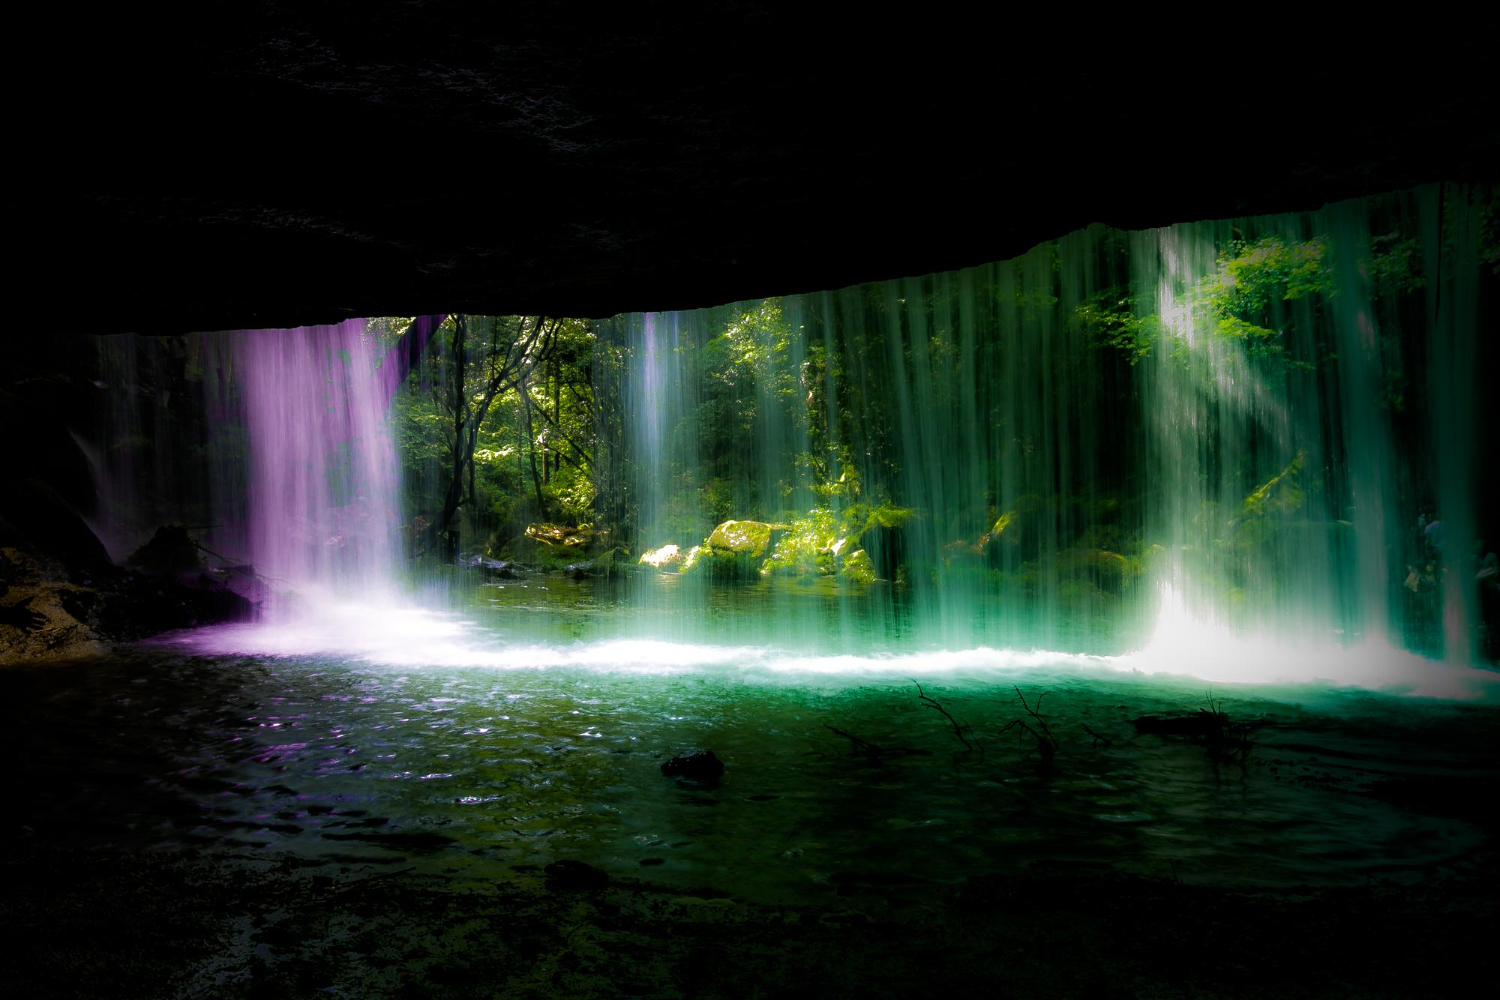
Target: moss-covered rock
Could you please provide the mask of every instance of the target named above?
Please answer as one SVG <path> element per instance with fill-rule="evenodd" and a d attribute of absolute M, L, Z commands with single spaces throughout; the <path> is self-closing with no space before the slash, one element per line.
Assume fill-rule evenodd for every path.
<path fill-rule="evenodd" d="M 836 572 L 839 555 L 848 551 L 848 537 L 842 534 L 840 521 L 830 510 L 816 507 L 805 516 L 794 519 L 780 537 L 774 550 L 761 566 L 761 575 L 777 575 L 800 576 L 827 575 Z"/>
<path fill-rule="evenodd" d="M 784 530 L 786 526 L 747 520 L 730 520 L 719 524 L 705 542 L 715 555 L 729 555 L 759 558 L 766 553 L 773 531 Z"/>
<path fill-rule="evenodd" d="M 912 510 L 891 505 L 853 504 L 837 512 L 824 508 L 815 508 L 790 523 L 759 571 L 764 575 L 780 575 L 804 578 L 826 575 L 840 575 L 858 583 L 881 576 L 869 551 L 871 546 L 893 558 L 886 578 L 893 578 L 904 546 L 899 536 L 903 526 L 913 515 Z M 848 572 L 844 571 L 845 564 L 858 552 L 858 558 Z"/>
<path fill-rule="evenodd" d="M 840 566 L 840 575 L 846 580 L 853 583 L 864 584 L 874 583 L 877 578 L 873 564 L 867 553 L 862 549 L 857 549 L 844 558 Z"/>
<path fill-rule="evenodd" d="M 529 525 L 523 532 L 496 549 L 492 541 L 487 548 L 488 555 L 546 570 L 564 570 L 578 563 L 587 551 L 598 548 L 602 540 L 591 525 L 569 526 L 543 522 Z"/>
<path fill-rule="evenodd" d="M 943 563 L 948 566 L 979 565 L 982 561 L 992 565 L 999 565 L 1000 543 L 1006 530 L 1016 519 L 1015 512 L 1005 512 L 995 519 L 989 528 L 973 541 L 963 538 L 948 543 L 942 548 Z"/>
<path fill-rule="evenodd" d="M 526 537 L 545 545 L 575 549 L 580 549 L 589 545 L 594 540 L 594 531 L 592 526 L 587 524 L 574 527 L 545 522 L 529 525 L 525 530 Z"/>
<path fill-rule="evenodd" d="M 787 529 L 787 525 L 745 520 L 730 520 L 719 524 L 702 544 L 692 548 L 682 560 L 680 573 L 707 570 L 717 577 L 746 578 L 757 574 L 767 553 L 773 549 L 774 542 Z"/>

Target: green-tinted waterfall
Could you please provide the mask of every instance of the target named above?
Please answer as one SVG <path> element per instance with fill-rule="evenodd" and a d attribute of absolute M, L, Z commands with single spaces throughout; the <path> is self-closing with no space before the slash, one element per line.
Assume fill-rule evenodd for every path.
<path fill-rule="evenodd" d="M 638 600 L 674 606 L 700 635 L 705 590 L 725 578 L 795 581 L 773 589 L 764 642 L 835 644 L 851 609 L 902 623 L 897 631 L 919 648 L 1028 648 L 1111 653 L 1171 642 L 1164 629 L 1191 637 L 1186 654 L 1209 663 L 1243 642 L 1258 656 L 1340 649 L 1378 667 L 1410 650 L 1464 664 L 1482 656 L 1494 580 L 1487 540 L 1497 528 L 1483 498 L 1494 477 L 1484 450 L 1481 374 L 1495 361 L 1479 330 L 1496 279 L 1494 203 L 1480 192 L 1450 185 L 1300 214 L 1123 233 L 1098 226 L 1041 246 L 1019 259 L 960 271 L 695 311 L 622 316 L 602 326 L 624 410 L 625 531 L 640 552 L 671 544 L 689 558 L 663 564 L 677 579 L 637 578 Z M 716 524 L 750 520 L 771 526 L 762 550 L 737 554 L 711 544 Z"/>

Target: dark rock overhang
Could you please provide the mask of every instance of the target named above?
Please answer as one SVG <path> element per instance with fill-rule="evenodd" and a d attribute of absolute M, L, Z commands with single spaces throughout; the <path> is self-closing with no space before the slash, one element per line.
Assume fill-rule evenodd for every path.
<path fill-rule="evenodd" d="M 208 5 L 170 23 L 133 9 L 20 40 L 8 68 L 13 118 L 9 215 L 15 289 L 64 310 L 72 330 L 157 332 L 316 323 L 357 315 L 469 312 L 585 315 L 695 306 L 941 270 L 1004 258 L 1093 221 L 1131 228 L 1311 207 L 1333 200 L 1444 179 L 1494 179 L 1500 158 L 1492 25 L 1439 25 L 1431 38 L 1409 25 L 1338 26 L 1315 23 L 1114 23 L 1083 30 L 1083 11 L 1054 13 L 1050 32 L 1027 17 L 931 7 L 821 19 L 770 4 L 623 5 L 607 13 L 564 4 L 504 6 L 370 0 L 314 4 L 242 2 Z"/>

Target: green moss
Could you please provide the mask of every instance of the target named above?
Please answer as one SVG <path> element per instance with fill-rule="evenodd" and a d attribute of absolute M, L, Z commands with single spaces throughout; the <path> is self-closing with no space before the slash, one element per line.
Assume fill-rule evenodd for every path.
<path fill-rule="evenodd" d="M 705 543 L 716 555 L 725 554 L 755 558 L 765 554 L 773 531 L 784 527 L 763 522 L 743 520 L 731 520 L 718 524 Z"/>
<path fill-rule="evenodd" d="M 840 521 L 827 508 L 815 508 L 806 515 L 792 520 L 771 554 L 759 569 L 762 575 L 793 575 L 802 576 L 834 573 L 838 553 L 846 550 L 847 540 L 841 545 Z"/>
<path fill-rule="evenodd" d="M 705 561 L 708 551 L 704 545 L 697 545 L 690 549 L 682 559 L 679 568 L 679 573 L 687 573 L 691 572 Z"/>
<path fill-rule="evenodd" d="M 1256 517 L 1272 514 L 1287 514 L 1300 509 L 1304 501 L 1304 495 L 1298 484 L 1298 475 L 1305 464 L 1306 452 L 1299 451 L 1290 464 L 1247 496 L 1243 502 L 1242 511 L 1245 516 Z"/>

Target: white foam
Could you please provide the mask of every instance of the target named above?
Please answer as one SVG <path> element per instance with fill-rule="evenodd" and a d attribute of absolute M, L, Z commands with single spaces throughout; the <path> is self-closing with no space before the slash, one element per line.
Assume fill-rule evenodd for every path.
<path fill-rule="evenodd" d="M 1039 674 L 1105 678 L 1123 675 L 1271 687 L 1345 687 L 1432 698 L 1470 699 L 1500 694 L 1500 674 L 1436 662 L 1374 641 L 1346 648 L 1335 643 L 1301 644 L 1266 636 L 1245 636 L 1195 620 L 1167 594 L 1153 638 L 1140 650 L 1112 656 L 988 647 L 856 653 L 825 653 L 766 647 L 623 638 L 561 642 L 516 641 L 457 615 L 405 606 L 329 602 L 293 621 L 222 626 L 178 633 L 161 641 L 202 654 L 337 658 L 403 668 L 580 669 L 604 673 L 709 674 L 794 684 L 798 679 L 857 682 L 922 678 L 1011 683 Z"/>

